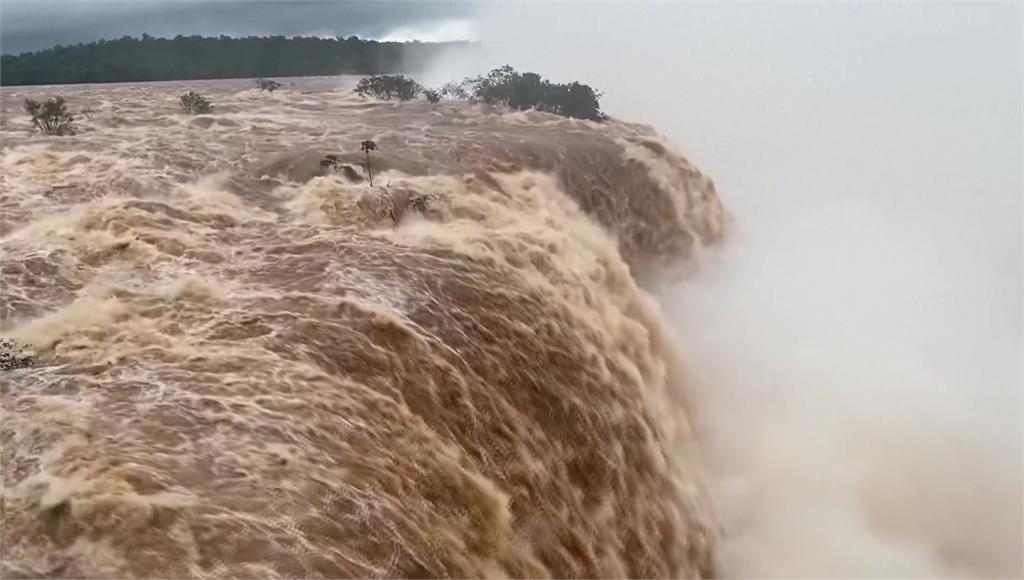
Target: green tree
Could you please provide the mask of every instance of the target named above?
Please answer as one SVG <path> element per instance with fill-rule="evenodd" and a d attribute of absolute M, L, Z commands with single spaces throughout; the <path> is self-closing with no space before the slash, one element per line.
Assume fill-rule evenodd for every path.
<path fill-rule="evenodd" d="M 601 121 L 608 117 L 600 110 L 599 100 L 602 94 L 589 86 L 578 82 L 567 84 L 553 83 L 532 72 L 519 73 L 510 66 L 506 65 L 494 69 L 486 75 L 468 78 L 456 85 L 452 85 L 452 91 L 463 91 L 473 99 L 487 103 L 503 105 L 518 110 L 534 109 L 567 117 Z"/>
<path fill-rule="evenodd" d="M 402 75 L 374 75 L 360 80 L 354 92 L 363 97 L 372 97 L 383 100 L 392 100 L 397 98 L 402 101 L 407 101 L 413 99 L 423 91 L 422 87 L 413 80 Z"/>

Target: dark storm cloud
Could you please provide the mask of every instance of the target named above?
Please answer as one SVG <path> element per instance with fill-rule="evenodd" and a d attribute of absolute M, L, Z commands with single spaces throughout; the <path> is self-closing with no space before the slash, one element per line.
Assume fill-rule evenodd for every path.
<path fill-rule="evenodd" d="M 475 10 L 472 3 L 460 1 L 381 0 L 377 1 L 241 0 L 1 0 L 0 5 L 0 50 L 5 53 L 17 53 L 45 48 L 59 44 L 71 44 L 127 35 L 138 36 L 144 34 L 172 37 L 178 34 L 225 35 L 357 35 L 362 37 L 379 38 L 396 29 L 419 28 L 472 16 Z"/>

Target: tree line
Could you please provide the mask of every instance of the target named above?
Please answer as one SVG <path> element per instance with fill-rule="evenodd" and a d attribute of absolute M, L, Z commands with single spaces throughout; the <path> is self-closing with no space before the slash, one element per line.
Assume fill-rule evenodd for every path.
<path fill-rule="evenodd" d="M 42 51 L 0 56 L 0 85 L 10 86 L 19 85 L 60 84 L 265 77 L 281 77 L 350 74 L 371 75 L 414 71 L 422 68 L 442 51 L 469 43 L 380 42 L 351 36 L 347 38 L 289 37 L 282 36 L 234 38 L 222 35 L 218 37 L 184 36 L 157 38 L 145 34 L 140 38 L 131 37 L 65 46 L 60 45 Z"/>

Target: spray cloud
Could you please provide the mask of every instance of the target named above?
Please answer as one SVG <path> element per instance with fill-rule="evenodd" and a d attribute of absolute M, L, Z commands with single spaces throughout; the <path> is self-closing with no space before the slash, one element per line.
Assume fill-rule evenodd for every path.
<path fill-rule="evenodd" d="M 829 5 L 569 4 L 506 4 L 493 8 L 477 27 L 484 49 L 443 63 L 427 78 L 450 79 L 506 63 L 560 80 L 582 80 L 605 91 L 604 109 L 617 117 L 650 123 L 671 137 L 717 184 L 736 224 L 725 246 L 704 252 L 696 276 L 658 291 L 667 316 L 687 352 L 700 431 L 723 532 L 718 558 L 725 575 L 846 576 L 1018 576 L 1022 573 L 1021 388 L 1021 7 L 1014 5 Z"/>

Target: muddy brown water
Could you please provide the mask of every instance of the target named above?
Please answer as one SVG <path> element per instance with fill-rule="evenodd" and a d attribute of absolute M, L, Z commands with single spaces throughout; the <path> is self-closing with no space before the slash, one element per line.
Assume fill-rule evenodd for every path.
<path fill-rule="evenodd" d="M 722 208 L 712 183 L 650 128 L 614 121 L 602 125 L 458 102 L 396 104 L 360 101 L 351 95 L 351 78 L 292 79 L 277 93 L 260 93 L 244 80 L 3 89 L 0 164 L 0 334 L 30 346 L 38 364 L 2 374 L 3 576 L 119 577 L 694 576 L 710 574 L 714 527 L 688 425 L 683 365 L 651 299 L 643 291 L 644 281 L 722 237 Z M 73 112 L 92 108 L 74 137 L 45 137 L 33 133 L 22 100 L 65 95 Z M 373 138 L 380 148 L 370 158 L 376 187 L 319 165 L 325 154 L 335 154 L 362 174 L 359 142 Z M 207 95 L 216 107 L 210 116 L 181 113 L 176 98 L 190 88 Z"/>

